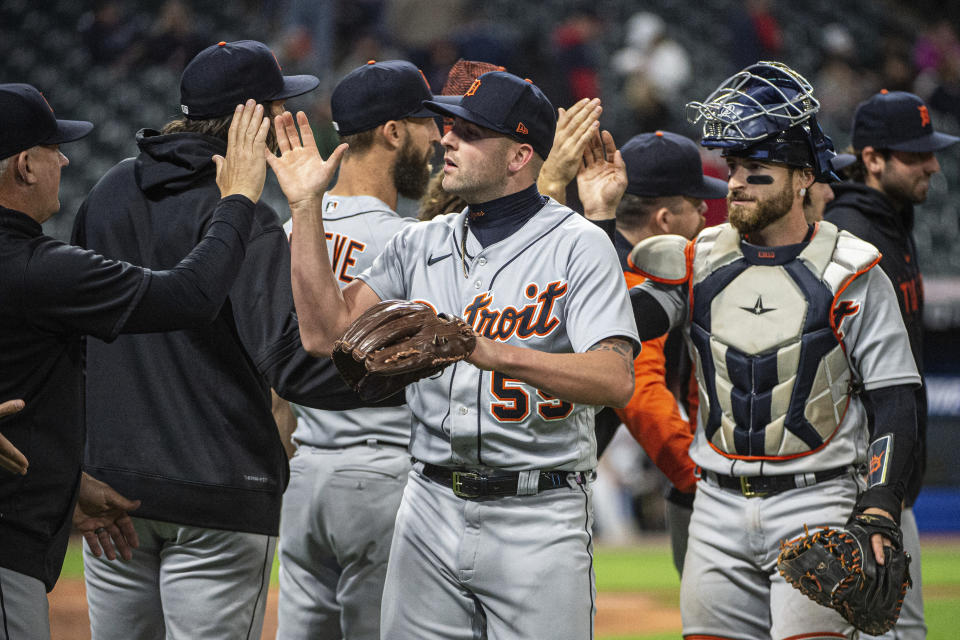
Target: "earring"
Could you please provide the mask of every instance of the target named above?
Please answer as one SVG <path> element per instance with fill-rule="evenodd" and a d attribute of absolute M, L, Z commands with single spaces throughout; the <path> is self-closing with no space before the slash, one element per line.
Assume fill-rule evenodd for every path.
<path fill-rule="evenodd" d="M 799 193 L 800 197 L 804 197 L 806 195 L 807 191 L 807 189 L 803 187 L 801 187 L 799 191 Z"/>

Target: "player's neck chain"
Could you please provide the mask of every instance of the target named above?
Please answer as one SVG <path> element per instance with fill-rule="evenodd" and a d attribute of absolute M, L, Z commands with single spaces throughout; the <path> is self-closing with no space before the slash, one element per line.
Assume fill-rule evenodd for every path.
<path fill-rule="evenodd" d="M 468 230 L 469 215 L 465 215 L 463 221 L 462 235 L 461 239 L 460 256 L 463 273 L 465 278 L 469 278 L 466 262 L 466 249 Z"/>

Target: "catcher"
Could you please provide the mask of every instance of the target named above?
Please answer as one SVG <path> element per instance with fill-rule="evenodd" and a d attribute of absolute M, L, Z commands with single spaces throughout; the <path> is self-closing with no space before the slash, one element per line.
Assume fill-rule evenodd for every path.
<path fill-rule="evenodd" d="M 694 121 L 703 125 L 702 145 L 721 149 L 728 165 L 728 223 L 705 229 L 691 243 L 678 236 L 655 236 L 636 245 L 630 260 L 648 281 L 631 291 L 641 339 L 654 337 L 675 326 L 682 326 L 694 357 L 701 400 L 691 458 L 700 468 L 681 586 L 681 607 L 684 637 L 736 639 L 853 638 L 857 628 L 873 631 L 893 624 L 909 579 L 897 525 L 916 438 L 915 390 L 920 381 L 892 285 L 880 268 L 877 249 L 827 222 L 806 223 L 802 201 L 814 182 L 832 180 L 830 143 L 815 119 L 819 105 L 807 80 L 783 64 L 759 62 L 730 77 L 705 100 L 687 105 Z M 781 556 L 781 543 L 810 531 L 811 536 L 786 545 Z M 859 469 L 870 463 L 866 487 Z"/>

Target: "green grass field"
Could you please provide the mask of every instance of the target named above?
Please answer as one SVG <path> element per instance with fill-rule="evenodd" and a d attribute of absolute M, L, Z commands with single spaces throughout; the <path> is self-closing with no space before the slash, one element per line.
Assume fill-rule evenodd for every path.
<path fill-rule="evenodd" d="M 595 555 L 595 566 L 598 592 L 642 592 L 668 608 L 676 608 L 679 594 L 679 580 L 673 567 L 667 543 L 659 542 L 627 548 L 598 548 Z M 929 631 L 928 640 L 956 640 L 960 632 L 960 539 L 924 538 L 922 562 L 926 619 Z M 82 577 L 82 562 L 78 544 L 74 541 L 69 548 L 62 574 L 63 578 Z M 677 640 L 679 631 L 670 633 L 617 635 L 598 636 L 596 640 Z M 275 561 L 272 584 L 277 585 L 277 565 Z"/>

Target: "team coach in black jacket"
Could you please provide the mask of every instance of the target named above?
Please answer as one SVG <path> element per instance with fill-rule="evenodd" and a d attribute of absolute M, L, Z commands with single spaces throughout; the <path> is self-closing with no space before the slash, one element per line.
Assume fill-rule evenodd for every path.
<path fill-rule="evenodd" d="M 208 203 L 212 223 L 193 248 L 163 270 L 152 271 L 63 244 L 43 235 L 41 224 L 58 210 L 60 170 L 69 163 L 57 145 L 84 137 L 93 127 L 90 122 L 57 120 L 42 95 L 29 84 L 0 84 L 0 393 L 0 399 L 21 398 L 26 408 L 0 421 L 0 430 L 30 462 L 22 476 L 0 470 L 0 626 L 9 638 L 46 640 L 50 636 L 46 595 L 59 576 L 78 492 L 81 506 L 90 507 L 90 499 L 97 494 L 108 497 L 100 518 L 84 518 L 100 530 L 87 532 L 95 545 L 111 545 L 111 534 L 121 543 L 127 510 L 137 506 L 80 473 L 84 434 L 81 337 L 85 333 L 109 342 L 122 333 L 165 331 L 204 324 L 218 311 L 239 268 L 265 175 L 264 148 L 267 131 L 263 108 L 250 102 L 231 126 L 231 143 L 224 162 L 218 161 L 216 196 Z M 127 530 L 130 545 L 137 544 L 131 528 Z"/>
<path fill-rule="evenodd" d="M 931 176 L 941 170 L 934 153 L 957 142 L 958 138 L 934 131 L 928 108 L 919 97 L 911 93 L 882 91 L 858 106 L 853 120 L 853 145 L 857 160 L 846 170 L 852 181 L 832 185 L 836 197 L 825 209 L 825 219 L 875 245 L 882 254 L 880 265 L 894 285 L 918 370 L 923 374 L 923 284 L 912 233 L 914 222 L 914 205 L 925 202 Z M 896 629 L 896 637 L 905 640 L 926 638 L 922 599 L 919 537 L 912 507 L 921 488 L 926 462 L 926 444 L 925 439 L 927 416 L 926 388 L 922 386 L 917 392 L 918 447 L 913 448 L 917 455 L 908 481 L 901 521 L 905 548 L 913 557 L 911 568 L 913 586 L 907 593 Z"/>
<path fill-rule="evenodd" d="M 111 344 L 92 339 L 87 341 L 87 442 L 84 463 L 89 474 L 142 501 L 133 522 L 141 543 L 130 563 L 108 563 L 84 551 L 85 577 L 93 638 L 259 638 L 288 469 L 287 460 L 271 411 L 270 387 L 287 400 L 328 410 L 355 406 L 352 392 L 342 401 L 335 395 L 348 391 L 328 359 L 313 359 L 302 349 L 291 289 L 289 245 L 276 212 L 262 202 L 256 207 L 252 231 L 240 272 L 221 311 L 210 325 L 176 333 L 122 337 Z M 275 115 L 283 112 L 284 99 L 313 90 L 320 82 L 314 76 L 283 76 L 272 51 L 257 41 L 238 41 L 209 46 L 188 63 L 181 77 L 181 117 L 158 131 L 146 129 L 136 134 L 140 154 L 115 165 L 93 189 L 75 219 L 74 242 L 105 254 L 160 269 L 177 262 L 206 230 L 217 194 L 210 155 L 222 152 L 230 112 L 236 99 L 254 98 Z"/>

